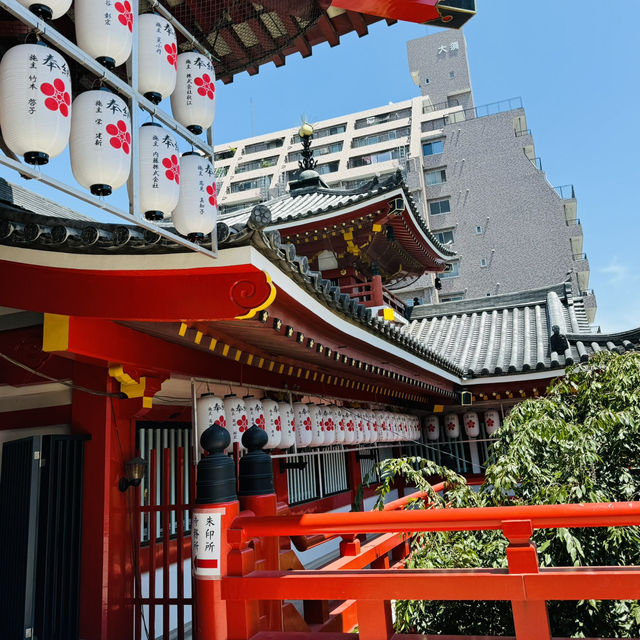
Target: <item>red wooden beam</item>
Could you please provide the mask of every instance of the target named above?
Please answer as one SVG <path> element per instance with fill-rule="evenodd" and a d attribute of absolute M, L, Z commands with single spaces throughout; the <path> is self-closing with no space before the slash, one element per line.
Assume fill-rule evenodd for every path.
<path fill-rule="evenodd" d="M 268 275 L 251 265 L 187 269 L 111 270 L 98 270 L 46 267 L 16 262 L 0 261 L 0 276 L 3 283 L 0 304 L 18 309 L 88 317 L 156 321 L 206 320 L 229 319 L 246 315 L 269 305 L 275 297 L 275 289 Z"/>
<path fill-rule="evenodd" d="M 533 528 L 632 526 L 640 524 L 640 502 L 631 502 L 520 506 L 398 511 L 313 514 L 298 516 L 257 517 L 241 516 L 235 522 L 229 535 L 236 535 L 241 529 L 244 536 L 250 537 L 288 535 L 307 535 L 314 534 L 379 532 L 383 533 L 398 532 L 479 530 L 493 530 L 502 529 L 504 524 L 513 521 L 530 521 Z"/>
<path fill-rule="evenodd" d="M 567 569 L 550 569 L 540 574 L 508 574 L 502 569 L 407 570 L 399 569 L 352 571 L 309 571 L 255 572 L 244 578 L 234 577 L 223 578 L 222 595 L 227 600 L 333 599 L 380 600 L 398 599 L 419 600 L 500 600 L 523 601 L 527 600 L 640 599 L 640 567 L 604 567 L 600 568 L 580 567 Z"/>

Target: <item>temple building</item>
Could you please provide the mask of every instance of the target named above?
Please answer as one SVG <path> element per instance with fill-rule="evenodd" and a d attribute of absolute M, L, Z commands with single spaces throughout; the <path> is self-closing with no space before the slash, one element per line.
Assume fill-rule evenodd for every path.
<path fill-rule="evenodd" d="M 335 614 L 313 594 L 272 604 L 268 590 L 226 621 L 228 571 L 299 570 L 344 553 L 342 569 L 361 561 L 359 536 L 223 536 L 201 514 L 235 521 L 232 516 L 322 514 L 349 510 L 361 493 L 369 509 L 380 481 L 375 462 L 411 454 L 435 460 L 479 483 L 493 435 L 515 403 L 539 395 L 568 366 L 601 351 L 640 350 L 640 329 L 616 334 L 593 333 L 585 282 L 564 264 L 524 284 L 515 279 L 489 296 L 471 290 L 460 300 L 436 302 L 455 264 L 465 265 L 464 244 L 435 229 L 433 211 L 420 188 L 423 164 L 410 171 L 391 162 L 379 176 L 360 166 L 349 185 L 330 181 L 318 143 L 345 130 L 301 127 L 290 151 L 300 165 L 281 190 L 273 183 L 259 202 L 237 198 L 231 180 L 223 186 L 226 211 L 218 220 L 211 136 L 214 69 L 223 81 L 295 52 L 308 56 L 317 42 L 338 43 L 340 35 L 379 20 L 409 19 L 458 28 L 476 12 L 472 0 L 411 1 L 392 7 L 376 0 L 342 0 L 338 8 L 315 2 L 159 4 L 139 15 L 128 3 L 107 3 L 105 20 L 82 22 L 80 3 L 70 15 L 64 0 L 29 7 L 4 1 L 7 52 L 0 61 L 0 103 L 16 107 L 0 110 L 3 140 L 0 162 L 12 178 L 0 180 L 0 622 L 2 640 L 106 640 L 195 637 L 206 612 L 217 629 L 199 640 L 251 639 L 260 631 L 351 631 L 358 623 L 362 639 L 378 637 L 364 598 L 356 621 L 353 600 Z M 442 153 L 461 130 L 501 117 L 515 149 L 525 140 L 522 109 L 466 118 L 471 92 L 456 89 L 461 104 L 432 105 L 427 94 L 409 103 L 420 124 L 419 163 L 429 162 L 422 132 L 445 137 Z M 402 534 L 383 535 L 384 549 L 369 549 L 364 565 L 387 569 L 390 554 L 408 549 Z M 453 74 L 466 86 L 463 37 L 447 35 L 444 56 L 459 54 Z M 198 471 L 208 464 L 229 470 L 224 483 L 208 485 Z M 545 181 L 518 147 L 536 190 Z M 559 198 L 549 220 L 570 214 L 571 204 Z M 120 187 L 128 202 L 126 211 L 108 199 Z M 220 510 L 204 495 L 211 489 L 228 502 Z M 402 500 L 408 489 L 398 482 L 387 498 Z M 233 162 L 217 166 L 240 172 L 237 152 L 227 149 Z M 430 283 L 425 291 L 405 288 L 410 280 Z M 389 133 L 407 115 L 403 112 L 384 126 Z M 50 188 L 47 196 L 36 193 L 34 179 Z M 5 126 L 16 115 L 24 118 L 19 128 Z M 56 178 L 51 167 L 64 167 L 65 180 Z M 391 638 L 389 603 L 384 628 Z M 158 105 L 171 96 L 171 112 Z M 133 40 L 145 28 L 153 35 Z M 518 600 L 517 588 L 503 599 Z"/>

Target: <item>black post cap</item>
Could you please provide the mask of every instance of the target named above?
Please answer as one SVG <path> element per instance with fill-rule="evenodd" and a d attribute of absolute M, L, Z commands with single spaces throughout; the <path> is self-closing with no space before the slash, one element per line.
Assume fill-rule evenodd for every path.
<path fill-rule="evenodd" d="M 225 448 L 229 446 L 231 439 L 229 432 L 216 423 L 203 432 L 200 439 L 200 445 L 210 454 L 199 461 L 197 469 L 196 496 L 196 504 L 212 504 L 229 502 L 237 500 L 235 488 L 235 470 L 232 458 L 223 453 Z"/>
<path fill-rule="evenodd" d="M 249 451 L 240 459 L 239 468 L 239 489 L 238 493 L 240 496 L 263 495 L 274 493 L 273 473 L 271 456 L 262 450 L 268 441 L 268 436 L 265 431 L 253 424 L 242 436 L 242 444 Z"/>

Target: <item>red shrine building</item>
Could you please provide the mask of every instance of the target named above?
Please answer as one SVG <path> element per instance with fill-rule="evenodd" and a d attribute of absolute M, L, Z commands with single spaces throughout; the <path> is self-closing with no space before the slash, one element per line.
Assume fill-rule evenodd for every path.
<path fill-rule="evenodd" d="M 622 351 L 639 348 L 640 330 L 611 335 L 591 333 L 582 302 L 568 284 L 484 299 L 408 307 L 392 293 L 397 284 L 427 272 L 440 273 L 456 255 L 433 236 L 399 175 L 350 190 L 330 189 L 313 170 L 312 158 L 285 195 L 216 222 L 212 146 L 200 137 L 213 122 L 214 72 L 227 83 L 242 69 L 254 74 L 265 60 L 281 66 L 290 52 L 310 56 L 312 46 L 354 30 L 363 36 L 372 21 L 406 19 L 459 28 L 474 12 L 473 1 L 413 2 L 389 10 L 386 3 L 345 0 L 331 8 L 315 2 L 238 3 L 231 12 L 225 3 L 156 5 L 157 14 L 137 14 L 128 3 L 115 3 L 119 17 L 81 26 L 82 9 L 71 18 L 63 0 L 30 7 L 6 0 L 4 26 L 9 52 L 0 62 L 0 122 L 8 149 L 0 162 L 24 178 L 34 178 L 79 200 L 75 209 L 29 190 L 25 181 L 0 181 L 0 549 L 0 620 L 3 638 L 104 640 L 196 636 L 192 571 L 244 571 L 249 565 L 268 570 L 298 570 L 360 547 L 354 537 L 317 546 L 331 536 L 290 535 L 275 544 L 230 537 L 236 556 L 205 557 L 208 547 L 221 546 L 196 506 L 196 464 L 214 458 L 231 469 L 230 496 L 237 476 L 241 508 L 262 515 L 324 514 L 349 510 L 363 482 L 366 509 L 376 487 L 375 463 L 386 458 L 417 454 L 458 470 L 472 481 L 481 478 L 490 439 L 512 406 L 524 398 L 541 395 L 566 366 L 602 350 Z M 258 630 L 305 631 L 318 627 L 351 631 L 357 622 L 350 604 L 337 616 L 306 594 L 304 608 L 287 599 L 270 606 L 267 600 L 229 620 L 229 637 L 250 638 Z M 19 87 L 39 116 L 14 129 L 11 79 L 37 75 Z M 67 135 L 72 173 L 82 189 L 60 181 L 40 169 L 64 150 Z M 247 489 L 246 470 L 257 458 L 274 485 L 266 502 Z M 225 606 L 219 581 L 209 581 L 204 593 L 213 612 Z M 128 212 L 104 199 L 127 181 L 130 191 Z M 215 423 L 230 435 L 202 450 L 200 436 Z M 370 621 L 358 621 L 364 638 L 377 623 L 379 611 L 373 607 Z M 254 425 L 264 432 L 255 448 L 242 438 Z M 129 32 L 111 40 L 97 36 L 118 24 Z M 132 42 L 136 19 L 151 35 Z M 143 61 L 136 71 L 124 71 L 129 54 Z M 105 211 L 122 220 L 103 222 L 94 204 Z M 156 105 L 171 95 L 171 115 Z M 69 126 L 70 111 L 88 116 Z M 402 501 L 405 487 L 398 485 L 391 497 Z M 139 111 L 160 121 L 141 123 Z M 36 43 L 20 44 L 29 32 Z M 23 70 L 14 76 L 9 59 Z"/>

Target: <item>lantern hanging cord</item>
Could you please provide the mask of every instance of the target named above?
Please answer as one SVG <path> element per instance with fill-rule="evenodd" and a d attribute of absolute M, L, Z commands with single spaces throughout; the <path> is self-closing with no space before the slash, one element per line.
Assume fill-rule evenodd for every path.
<path fill-rule="evenodd" d="M 48 380 L 52 382 L 58 383 L 68 387 L 74 389 L 98 396 L 111 398 L 126 399 L 127 395 L 121 392 L 115 393 L 104 392 L 92 389 L 66 381 L 49 376 L 32 368 L 27 365 L 12 358 L 3 353 L 0 353 L 0 357 L 12 364 L 29 372 L 37 376 Z"/>

